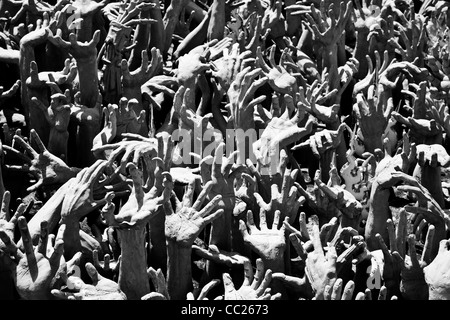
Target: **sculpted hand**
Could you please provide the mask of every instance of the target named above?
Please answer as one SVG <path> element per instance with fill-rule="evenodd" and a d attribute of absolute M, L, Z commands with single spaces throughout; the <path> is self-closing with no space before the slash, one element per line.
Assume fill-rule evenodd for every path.
<path fill-rule="evenodd" d="M 227 273 L 223 273 L 223 280 L 225 291 L 224 300 L 276 300 L 280 298 L 280 294 L 271 295 L 269 286 L 272 279 L 272 273 L 269 268 L 264 275 L 264 266 L 261 259 L 256 259 L 256 274 L 254 274 L 250 261 L 244 262 L 244 281 L 239 289 L 236 290 L 231 276 Z"/>
<path fill-rule="evenodd" d="M 170 174 L 166 172 L 162 172 L 161 167 L 158 166 L 155 172 L 154 184 L 150 190 L 144 191 L 143 186 L 143 173 L 133 163 L 129 163 L 127 167 L 133 183 L 133 187 L 127 202 L 121 207 L 118 214 L 114 216 L 114 204 L 110 203 L 111 207 L 107 210 L 102 212 L 103 217 L 108 225 L 121 228 L 140 228 L 144 227 L 146 223 L 161 211 L 163 204 L 169 200 L 172 186 Z M 160 187 L 164 185 L 164 188 Z"/>
<path fill-rule="evenodd" d="M 193 202 L 193 197 L 195 186 L 195 181 L 186 186 L 182 202 L 175 197 L 176 209 L 174 210 L 170 204 L 165 205 L 166 216 L 165 229 L 166 237 L 167 241 L 174 241 L 179 245 L 185 247 L 191 247 L 197 237 L 207 224 L 208 224 L 224 213 L 222 208 L 214 212 L 212 212 L 221 200 L 223 196 L 219 195 L 216 196 L 201 209 L 202 205 L 206 198 L 212 187 L 212 182 L 207 183 L 204 187 L 194 203 Z"/>
<path fill-rule="evenodd" d="M 53 299 L 51 292 L 52 289 L 57 288 L 61 285 L 57 279 L 66 273 L 66 263 L 63 257 L 64 243 L 62 239 L 65 228 L 64 225 L 59 228 L 56 238 L 56 243 L 54 243 L 54 235 L 49 240 L 49 234 L 46 221 L 41 222 L 41 233 L 38 246 L 34 249 L 26 220 L 24 217 L 18 217 L 18 223 L 24 249 L 24 253 L 21 252 L 5 231 L 0 230 L 0 236 L 3 242 L 15 258 L 17 263 L 15 280 L 17 291 L 22 299 L 29 300 L 49 300 Z"/>
<path fill-rule="evenodd" d="M 22 168 L 27 171 L 28 171 L 35 176 L 39 180 L 34 184 L 26 189 L 31 192 L 36 190 L 42 186 L 62 185 L 75 176 L 80 170 L 76 168 L 68 167 L 65 162 L 48 151 L 40 139 L 36 131 L 32 129 L 30 132 L 31 138 L 31 142 L 38 146 L 38 152 L 20 137 L 16 135 L 14 137 L 14 141 L 17 146 L 19 146 L 27 152 L 26 154 L 22 154 L 21 158 L 25 161 L 26 165 Z"/>
<path fill-rule="evenodd" d="M 252 250 L 256 252 L 263 261 L 266 268 L 273 270 L 276 272 L 284 272 L 284 254 L 286 245 L 285 228 L 284 223 L 279 230 L 278 228 L 278 224 L 280 220 L 281 213 L 279 210 L 275 211 L 273 223 L 270 229 L 268 227 L 266 221 L 266 214 L 262 209 L 260 213 L 259 229 L 257 228 L 253 219 L 253 213 L 250 211 L 247 212 L 247 226 L 244 221 L 240 220 L 239 224 L 239 228 L 243 237 L 245 244 L 249 246 Z M 288 222 L 288 217 L 283 220 Z"/>
<path fill-rule="evenodd" d="M 297 82 L 294 76 L 293 76 L 287 71 L 283 65 L 285 58 L 284 58 L 287 53 L 287 49 L 284 50 L 280 59 L 280 63 L 276 65 L 275 59 L 275 55 L 276 45 L 274 45 L 270 48 L 269 55 L 269 59 L 270 65 L 266 63 L 263 56 L 261 51 L 261 47 L 257 47 L 257 54 L 256 65 L 260 67 L 267 78 L 272 89 L 280 93 L 293 95 L 297 90 Z"/>
<path fill-rule="evenodd" d="M 126 300 L 126 296 L 120 289 L 117 283 L 100 275 L 92 263 L 87 262 L 85 266 L 87 272 L 93 284 L 86 284 L 82 279 L 75 276 L 70 276 L 68 279 L 74 284 L 74 288 L 71 288 L 72 290 L 63 291 L 63 290 L 54 289 L 50 292 L 57 298 L 63 300 Z"/>

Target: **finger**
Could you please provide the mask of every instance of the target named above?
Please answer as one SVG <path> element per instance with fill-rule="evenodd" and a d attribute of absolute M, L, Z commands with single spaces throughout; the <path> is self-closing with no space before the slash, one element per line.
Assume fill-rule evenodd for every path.
<path fill-rule="evenodd" d="M 387 288 L 383 285 L 380 289 L 378 297 L 378 300 L 386 300 L 387 294 Z"/>
<path fill-rule="evenodd" d="M 407 239 L 408 243 L 410 260 L 412 265 L 414 268 L 418 268 L 420 265 L 417 254 L 416 249 L 416 243 L 415 236 L 412 234 L 410 234 Z"/>
<path fill-rule="evenodd" d="M 388 219 L 386 223 L 387 223 L 388 235 L 389 233 L 390 251 L 392 252 L 397 251 L 397 247 L 395 235 L 395 228 L 392 219 Z"/>
<path fill-rule="evenodd" d="M 262 281 L 260 286 L 256 289 L 256 292 L 255 292 L 258 297 L 261 296 L 268 287 L 270 284 L 272 280 L 272 272 L 270 269 L 266 271 L 263 281 Z"/>
<path fill-rule="evenodd" d="M 224 213 L 224 209 L 221 209 L 217 210 L 213 213 L 204 218 L 204 225 L 208 224 L 215 220 L 216 219 Z"/>
<path fill-rule="evenodd" d="M 257 231 L 257 229 L 254 220 L 253 212 L 250 210 L 248 210 L 247 213 L 247 226 L 250 231 L 250 233 Z"/>
<path fill-rule="evenodd" d="M 256 290 L 260 285 L 263 280 L 264 274 L 264 267 L 262 259 L 258 258 L 256 261 L 256 273 L 255 273 L 253 282 L 251 286 L 252 289 Z"/>
<path fill-rule="evenodd" d="M 247 227 L 244 221 L 243 220 L 239 220 L 239 230 L 243 237 L 245 243 L 248 239 L 250 235 L 248 232 Z"/>
<path fill-rule="evenodd" d="M 60 265 L 61 257 L 63 256 L 64 250 L 64 242 L 62 239 L 58 239 L 55 244 L 54 250 L 50 258 L 49 257 L 50 264 L 54 269 Z"/>
<path fill-rule="evenodd" d="M 343 280 L 340 278 L 338 278 L 335 282 L 333 286 L 332 294 L 331 296 L 331 300 L 341 300 L 343 284 Z"/>
<path fill-rule="evenodd" d="M 197 300 L 202 300 L 206 299 L 207 296 L 210 291 L 220 283 L 220 280 L 218 279 L 213 279 L 204 286 L 201 291 L 198 297 L 197 296 Z"/>
<path fill-rule="evenodd" d="M 366 300 L 365 294 L 362 292 L 360 292 L 356 295 L 355 300 Z"/>
<path fill-rule="evenodd" d="M 195 188 L 196 180 L 192 181 L 185 187 L 185 191 L 183 196 L 183 200 L 182 203 L 184 207 L 192 207 L 193 202 L 193 198 L 195 190 Z"/>
<path fill-rule="evenodd" d="M 272 227 L 273 230 L 278 230 L 278 226 L 281 216 L 281 212 L 280 210 L 276 210 L 274 216 Z"/>
<path fill-rule="evenodd" d="M 48 150 L 46 148 L 39 136 L 37 132 L 33 129 L 30 130 L 31 140 L 38 146 L 38 150 L 41 154 L 46 151 Z"/>
<path fill-rule="evenodd" d="M 399 213 L 399 217 L 397 226 L 396 231 L 396 241 L 397 245 L 396 246 L 397 250 L 402 257 L 405 257 L 405 242 L 407 231 L 407 220 L 406 209 L 402 208 Z"/>
<path fill-rule="evenodd" d="M 260 224 L 259 226 L 261 231 L 269 229 L 267 227 L 266 215 L 266 211 L 262 209 L 260 209 L 260 216 L 259 214 L 260 220 Z"/>
<path fill-rule="evenodd" d="M 292 234 L 288 236 L 290 240 L 293 245 L 294 249 L 295 249 L 297 254 L 302 260 L 306 260 L 307 254 L 304 249 L 300 239 L 296 234 Z"/>
<path fill-rule="evenodd" d="M 193 209 L 198 211 L 206 198 L 208 195 L 213 185 L 213 181 L 209 181 L 203 188 L 192 207 Z"/>
<path fill-rule="evenodd" d="M 207 215 L 222 201 L 222 197 L 221 195 L 217 195 L 200 211 L 199 212 L 199 213 L 201 217 L 205 217 Z"/>
<path fill-rule="evenodd" d="M 419 224 L 417 228 L 415 233 L 416 237 L 416 240 L 420 241 L 421 239 L 421 235 L 423 230 L 427 224 L 426 220 L 425 219 L 421 219 Z"/>
<path fill-rule="evenodd" d="M 315 215 L 309 218 L 309 220 L 311 224 L 312 242 L 315 251 L 318 253 L 323 255 L 323 250 L 320 238 L 320 234 L 318 218 L 316 215 Z"/>
<path fill-rule="evenodd" d="M 323 298 L 325 300 L 331 300 L 331 293 L 332 289 L 330 285 L 326 285 L 324 289 Z"/>
<path fill-rule="evenodd" d="M 98 282 L 101 278 L 101 276 L 99 275 L 97 270 L 92 263 L 88 262 L 87 262 L 85 266 L 87 272 L 92 281 L 93 285 L 96 286 Z"/>
<path fill-rule="evenodd" d="M 245 260 L 244 263 L 244 280 L 242 286 L 250 286 L 252 283 L 254 279 L 254 274 L 252 266 L 250 260 Z"/>
<path fill-rule="evenodd" d="M 365 296 L 364 300 L 370 300 L 368 301 L 372 300 L 372 295 L 371 290 L 367 288 L 364 293 L 364 298 Z"/>
<path fill-rule="evenodd" d="M 342 295 L 341 300 L 352 300 L 354 290 L 355 286 L 354 282 L 351 280 L 349 281 L 348 281 L 344 288 L 343 293 Z"/>
<path fill-rule="evenodd" d="M 100 267 L 101 267 L 99 259 L 98 251 L 99 250 L 95 249 L 93 251 L 93 262 L 94 266 L 99 268 Z"/>
<path fill-rule="evenodd" d="M 20 250 L 18 250 L 16 245 L 15 244 L 10 238 L 3 228 L 0 228 L 0 239 L 2 240 L 6 247 L 6 249 L 11 255 L 16 256 L 17 256 L 18 259 L 20 259 L 24 256 L 23 255 Z"/>
<path fill-rule="evenodd" d="M 2 220 L 9 221 L 10 219 L 9 207 L 11 195 L 9 191 L 6 190 L 3 195 L 0 212 L 0 220 Z"/>
<path fill-rule="evenodd" d="M 435 233 L 435 229 L 434 225 L 430 225 L 428 229 L 424 246 L 422 254 L 422 261 L 426 262 L 428 265 L 432 260 L 432 251 L 433 241 Z"/>
<path fill-rule="evenodd" d="M 48 239 L 48 222 L 44 220 L 44 221 L 41 222 L 40 226 L 39 243 L 38 241 L 37 251 L 43 255 L 45 256 L 46 255 Z"/>
<path fill-rule="evenodd" d="M 19 217 L 18 222 L 19 230 L 21 235 L 23 247 L 28 261 L 28 263 L 31 268 L 36 266 L 36 260 L 34 255 L 34 251 L 33 247 L 32 240 L 25 217 Z"/>
<path fill-rule="evenodd" d="M 34 201 L 30 201 L 30 202 L 28 205 L 24 203 L 21 203 L 18 207 L 15 213 L 11 219 L 8 221 L 14 225 L 16 225 L 19 217 L 24 215 L 27 211 L 31 210 L 31 208 L 33 205 Z"/>
<path fill-rule="evenodd" d="M 18 135 L 14 135 L 13 140 L 14 138 L 14 143 L 20 146 L 24 149 L 31 154 L 32 158 L 34 159 L 38 157 L 38 153 L 27 143 L 20 137 Z"/>
<path fill-rule="evenodd" d="M 223 273 L 222 278 L 224 286 L 225 294 L 227 293 L 230 294 L 234 293 L 236 290 L 233 282 L 231 276 L 227 273 Z"/>
<path fill-rule="evenodd" d="M 391 255 L 388 248 L 387 247 L 382 237 L 378 232 L 375 237 L 377 239 L 383 254 L 385 261 L 387 261 L 391 260 Z"/>

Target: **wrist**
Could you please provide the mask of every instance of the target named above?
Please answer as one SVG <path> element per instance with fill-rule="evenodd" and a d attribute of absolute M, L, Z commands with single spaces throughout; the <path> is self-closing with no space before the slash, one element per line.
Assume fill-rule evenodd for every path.
<path fill-rule="evenodd" d="M 270 269 L 273 273 L 284 273 L 285 271 L 284 254 L 283 254 L 274 258 L 270 257 L 271 258 L 263 258 L 264 265 L 266 270 Z"/>

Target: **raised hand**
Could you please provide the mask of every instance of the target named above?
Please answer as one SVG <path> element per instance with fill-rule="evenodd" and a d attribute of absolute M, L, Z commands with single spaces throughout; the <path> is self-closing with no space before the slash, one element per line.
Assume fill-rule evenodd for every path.
<path fill-rule="evenodd" d="M 31 143 L 37 144 L 38 152 L 20 137 L 16 135 L 14 137 L 15 144 L 25 150 L 26 154 L 21 157 L 26 163 L 23 169 L 28 171 L 37 178 L 37 182 L 26 189 L 30 192 L 44 186 L 48 186 L 61 185 L 65 183 L 70 179 L 76 176 L 80 169 L 70 167 L 62 160 L 47 150 L 47 149 L 42 142 L 36 131 L 32 129 L 30 133 L 31 137 Z"/>
<path fill-rule="evenodd" d="M 306 15 L 309 25 L 305 21 L 303 24 L 305 28 L 311 29 L 314 39 L 325 47 L 335 46 L 342 36 L 347 21 L 350 17 L 352 10 L 351 2 L 340 2 L 338 13 L 337 15 L 335 11 L 335 6 L 333 2 L 328 8 L 325 8 L 326 2 L 321 0 L 320 7 L 320 11 L 317 10 L 314 5 L 311 5 L 311 13 Z"/>
<path fill-rule="evenodd" d="M 71 106 L 67 103 L 67 99 L 65 95 L 61 93 L 56 93 L 51 96 L 50 106 L 48 108 L 40 101 L 34 97 L 32 98 L 32 102 L 41 109 L 44 113 L 50 126 L 50 132 L 48 146 L 49 152 L 63 159 L 67 159 L 69 134 L 68 129 L 71 112 Z"/>
<path fill-rule="evenodd" d="M 316 299 L 323 299 L 326 286 L 332 286 L 336 280 L 336 265 L 337 255 L 335 247 L 329 247 L 327 252 L 325 255 L 320 238 L 319 224 L 317 216 L 313 216 L 310 218 L 311 228 L 311 235 L 313 247 L 315 249 L 307 254 L 305 273 L 310 283 Z"/>
<path fill-rule="evenodd" d="M 164 203 L 168 202 L 171 194 L 173 185 L 171 175 L 167 172 L 162 172 L 163 164 L 161 159 L 155 158 L 151 159 L 154 163 L 152 176 L 149 188 L 144 187 L 143 172 L 136 167 L 132 162 L 127 165 L 127 170 L 132 179 L 133 187 L 130 196 L 117 213 L 115 205 L 112 201 L 113 193 L 106 196 L 106 205 L 102 210 L 102 217 L 107 224 L 117 229 L 120 241 L 121 253 L 122 259 L 120 264 L 119 277 L 118 281 L 120 288 L 130 300 L 139 300 L 144 296 L 150 292 L 150 288 L 147 273 L 147 253 L 145 245 L 145 228 L 148 223 L 158 215 L 162 213 Z M 133 256 L 137 257 L 137 259 L 129 259 Z"/>
<path fill-rule="evenodd" d="M 228 273 L 223 273 L 223 280 L 225 293 L 224 296 L 224 300 L 276 300 L 282 297 L 280 294 L 271 295 L 271 291 L 269 287 L 272 279 L 272 273 L 269 268 L 264 274 L 264 265 L 261 259 L 256 259 L 256 275 L 254 272 L 250 261 L 244 262 L 244 281 L 239 289 L 237 291 L 231 277 Z"/>
<path fill-rule="evenodd" d="M 449 251 L 449 241 L 444 239 L 440 241 L 438 254 L 434 260 L 426 267 L 424 268 L 425 280 L 428 285 L 429 291 L 429 300 L 447 300 L 449 297 L 449 284 L 446 275 L 448 271 Z"/>
<path fill-rule="evenodd" d="M 14 277 L 15 279 L 16 261 L 15 257 L 18 249 L 12 245 L 7 245 L 8 243 L 7 237 L 10 239 L 14 239 L 15 231 L 19 217 L 25 213 L 27 206 L 23 203 L 20 204 L 14 214 L 11 216 L 12 212 L 10 212 L 10 203 L 11 195 L 9 191 L 5 191 L 2 197 L 0 212 L 0 239 L 6 239 L 6 242 L 0 241 L 0 269 L 2 273 L 2 283 L 4 284 L 0 290 L 0 296 L 4 299 L 14 299 L 15 288 Z"/>
<path fill-rule="evenodd" d="M 200 161 L 200 174 L 202 178 L 202 184 L 205 185 L 210 181 L 213 183 L 208 195 L 208 199 L 212 200 L 216 195 L 222 195 L 222 198 L 217 207 L 225 210 L 224 214 L 217 219 L 213 221 L 210 240 L 210 244 L 216 245 L 224 250 L 229 251 L 231 250 L 232 215 L 235 206 L 234 183 L 234 179 L 241 170 L 239 166 L 235 166 L 233 162 L 235 152 L 227 157 L 224 156 L 225 148 L 225 143 L 220 143 L 214 151 L 214 156 L 208 155 Z"/>
<path fill-rule="evenodd" d="M 287 53 L 287 49 L 284 50 L 279 64 L 276 64 L 275 59 L 275 55 L 276 45 L 272 45 L 269 52 L 269 61 L 270 65 L 266 63 L 262 54 L 260 46 L 257 50 L 257 54 L 256 65 L 260 67 L 267 78 L 269 83 L 273 90 L 282 94 L 289 94 L 293 96 L 296 91 L 297 93 L 297 81 L 294 76 L 289 73 L 283 65 L 285 59 L 284 57 Z"/>
<path fill-rule="evenodd" d="M 284 167 L 282 171 L 278 171 L 281 175 L 281 181 L 271 181 L 270 193 L 266 185 L 266 192 L 261 192 L 261 194 L 255 191 L 254 196 L 256 201 L 261 210 L 263 210 L 267 216 L 268 226 L 272 225 L 276 211 L 280 211 L 281 215 L 280 219 L 283 220 L 287 218 L 291 221 L 295 220 L 297 216 L 299 208 L 301 207 L 305 200 L 305 198 L 299 193 L 298 189 L 294 184 L 298 173 L 298 169 L 291 170 Z M 265 198 L 269 199 L 266 203 Z"/>
<path fill-rule="evenodd" d="M 202 205 L 208 194 L 209 190 L 212 186 L 212 182 L 209 182 L 198 196 L 194 204 L 193 199 L 195 188 L 195 181 L 192 181 L 185 189 L 182 203 L 175 197 L 176 208 L 174 213 L 172 206 L 169 202 L 164 206 L 166 214 L 165 231 L 169 251 L 168 260 L 168 271 L 167 278 L 169 295 L 171 299 L 183 299 L 192 289 L 192 275 L 189 269 L 192 245 L 199 234 L 207 225 L 223 214 L 224 210 L 220 209 L 212 212 L 220 201 L 222 197 L 219 195 L 215 197 L 201 209 Z M 185 263 L 180 263 L 181 259 L 186 259 Z"/>
<path fill-rule="evenodd" d="M 236 130 L 241 128 L 244 132 L 255 128 L 253 119 L 254 107 L 266 99 L 262 96 L 255 98 L 255 91 L 267 82 L 267 77 L 263 77 L 257 78 L 263 74 L 261 68 L 253 69 L 250 67 L 246 67 L 239 72 L 228 90 L 227 95 L 230 102 L 229 107 L 229 115 L 228 126 L 233 128 Z M 244 151 L 240 145 L 240 139 L 236 136 L 236 142 L 238 145 L 238 149 L 240 152 Z M 250 157 L 244 153 L 246 158 Z"/>
<path fill-rule="evenodd" d="M 366 152 L 373 153 L 377 147 L 381 149 L 382 145 L 381 137 L 385 131 L 392 111 L 393 111 L 393 101 L 386 91 L 377 94 L 377 90 L 373 85 L 369 87 L 367 98 L 361 93 L 357 94 L 357 104 L 354 105 L 353 110 L 358 120 L 358 123 L 364 138 L 364 143 Z"/>
<path fill-rule="evenodd" d="M 291 150 L 294 150 L 309 146 L 314 154 L 320 161 L 320 172 L 322 181 L 329 181 L 329 173 L 336 155 L 336 160 L 340 156 L 336 154 L 342 143 L 344 136 L 343 134 L 345 130 L 351 131 L 346 123 L 341 123 L 336 130 L 325 129 L 314 133 L 314 135 L 310 136 L 308 140 L 292 147 Z M 342 166 L 343 164 L 338 163 L 336 164 L 338 171 Z"/>
<path fill-rule="evenodd" d="M 69 41 L 64 40 L 61 36 L 61 29 L 58 29 L 56 35 L 50 34 L 48 40 L 56 46 L 64 50 L 66 50 L 74 57 L 77 62 L 77 65 L 79 78 L 80 104 L 92 109 L 96 106 L 99 92 L 97 66 L 97 45 L 100 40 L 100 30 L 98 30 L 93 34 L 92 39 L 88 42 L 81 42 L 77 41 L 77 37 L 73 32 L 69 36 Z"/>
<path fill-rule="evenodd" d="M 143 110 L 142 103 L 142 97 L 141 86 L 145 84 L 149 79 L 158 74 L 158 73 L 162 66 L 162 57 L 158 49 L 152 48 L 150 52 L 151 54 L 151 62 L 149 62 L 148 53 L 144 50 L 141 54 L 141 65 L 136 70 L 130 71 L 128 62 L 124 58 L 121 62 L 121 66 L 122 76 L 121 80 L 123 91 L 123 96 L 130 100 L 135 98 L 138 102 L 138 104 L 134 105 L 134 112 L 139 113 Z"/>
<path fill-rule="evenodd" d="M 281 217 L 281 213 L 279 210 L 275 211 L 275 215 L 270 229 L 268 226 L 266 220 L 266 213 L 261 209 L 259 223 L 259 230 L 256 226 L 253 217 L 253 213 L 250 211 L 247 212 L 247 224 L 242 220 L 240 219 L 239 228 L 243 236 L 244 241 L 252 250 L 256 252 L 263 261 L 265 267 L 275 272 L 284 272 L 284 254 L 286 246 L 285 227 L 284 223 L 278 230 L 278 226 Z M 288 222 L 288 217 L 283 220 Z"/>
<path fill-rule="evenodd" d="M 23 216 L 18 218 L 18 224 L 24 248 L 24 252 L 19 250 L 13 240 L 2 230 L 0 230 L 0 236 L 6 247 L 11 248 L 10 253 L 16 258 L 16 278 L 15 280 L 17 291 L 22 299 L 29 300 L 49 300 L 53 299 L 51 290 L 59 287 L 62 283 L 58 280 L 66 271 L 66 263 L 63 256 L 64 247 L 63 234 L 65 229 L 64 225 L 59 228 L 56 238 L 49 237 L 48 226 L 46 221 L 41 222 L 41 233 L 38 246 L 34 249 L 26 220 Z"/>
<path fill-rule="evenodd" d="M 259 139 L 253 144 L 253 151 L 257 159 L 261 162 L 264 167 L 268 167 L 271 165 L 275 165 L 279 162 L 275 160 L 279 155 L 280 150 L 300 140 L 307 135 L 311 133 L 313 129 L 314 119 L 309 118 L 303 126 L 300 126 L 304 119 L 301 111 L 298 108 L 296 114 L 291 118 L 289 118 L 289 112 L 286 110 L 282 116 L 278 117 L 274 117 L 270 120 Z"/>
<path fill-rule="evenodd" d="M 157 156 L 158 142 L 155 138 L 146 138 L 139 135 L 128 135 L 124 133 L 123 135 L 125 139 L 119 142 L 107 144 L 101 146 L 97 145 L 93 147 L 93 152 L 97 154 L 103 152 L 110 166 L 117 161 L 118 168 L 119 166 L 121 174 L 126 174 L 126 167 L 129 161 L 138 166 L 140 160 L 147 161 Z"/>
<path fill-rule="evenodd" d="M 236 78 L 237 76 L 249 63 L 254 61 L 254 59 L 250 57 L 251 53 L 250 51 L 245 51 L 241 52 L 237 43 L 235 43 L 229 48 L 225 48 L 223 51 L 223 56 L 213 62 L 214 66 L 213 70 L 211 71 L 212 75 L 216 78 L 220 86 L 220 89 L 224 92 L 228 91 L 232 83 Z"/>
<path fill-rule="evenodd" d="M 75 276 L 69 276 L 68 279 L 75 284 L 75 288 L 71 288 L 71 291 L 65 291 L 57 289 L 53 289 L 51 292 L 57 299 L 66 300 L 126 300 L 126 295 L 120 290 L 119 286 L 115 281 L 105 278 L 99 274 L 93 264 L 88 262 L 85 266 L 87 273 L 91 279 L 92 284 L 85 283 L 82 279 Z"/>

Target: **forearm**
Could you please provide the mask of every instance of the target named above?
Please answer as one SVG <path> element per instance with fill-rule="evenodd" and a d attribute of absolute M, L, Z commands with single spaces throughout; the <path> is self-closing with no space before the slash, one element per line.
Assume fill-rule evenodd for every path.
<path fill-rule="evenodd" d="M 80 103 L 85 106 L 89 108 L 93 108 L 96 106 L 99 92 L 98 83 L 98 76 L 97 71 L 96 56 L 93 56 L 88 59 L 77 59 L 78 73 L 79 77 L 80 91 Z"/>
<path fill-rule="evenodd" d="M 98 133 L 100 132 L 101 128 L 100 119 L 92 119 L 90 120 L 83 120 L 87 123 L 80 123 L 76 142 L 77 146 L 76 158 L 74 162 L 76 166 L 82 168 L 87 166 L 91 166 L 96 160 L 93 154 L 92 149 L 93 140 Z"/>
<path fill-rule="evenodd" d="M 172 36 L 179 19 L 182 8 L 183 9 L 180 5 L 173 7 L 171 3 L 167 9 L 167 10 L 163 19 L 165 31 L 165 39 L 163 56 L 165 57 L 171 45 L 172 40 Z"/>
<path fill-rule="evenodd" d="M 70 260 L 77 252 L 82 252 L 82 248 L 80 234 L 80 224 L 78 220 L 64 219 L 63 222 L 66 226 L 63 237 L 64 241 L 64 256 L 66 260 Z"/>
<path fill-rule="evenodd" d="M 151 249 L 150 264 L 155 268 L 161 268 L 165 272 L 167 267 L 165 263 L 167 260 L 167 253 L 165 231 L 165 212 L 162 212 L 151 219 L 149 223 L 150 231 L 151 245 L 152 243 Z"/>
<path fill-rule="evenodd" d="M 179 45 L 174 55 L 177 57 L 181 56 L 187 53 L 194 48 L 200 45 L 204 44 L 207 37 L 208 27 L 210 20 L 211 16 L 210 11 L 207 14 L 197 27 L 188 34 Z"/>
<path fill-rule="evenodd" d="M 120 241 L 121 253 L 121 259 L 118 282 L 120 288 L 126 295 L 128 300 L 139 300 L 146 294 L 150 292 L 150 287 L 148 279 L 145 246 L 145 232 L 144 228 L 137 228 L 135 229 L 117 229 Z"/>
<path fill-rule="evenodd" d="M 41 229 L 41 221 L 47 221 L 48 227 L 49 232 L 53 232 L 57 227 L 61 217 L 61 210 L 64 196 L 67 191 L 66 185 L 62 185 L 54 194 L 28 222 L 28 227 L 30 234 L 32 238 L 33 245 L 37 245 L 39 241 Z M 22 242 L 20 239 L 18 246 L 23 250 Z"/>
<path fill-rule="evenodd" d="M 443 193 L 442 189 L 441 176 L 441 170 L 440 166 L 434 167 L 429 166 L 431 165 L 427 165 L 421 166 L 417 165 L 414 171 L 413 176 L 429 191 L 433 198 L 441 207 L 441 208 L 445 208 L 445 202 Z"/>
<path fill-rule="evenodd" d="M 225 212 L 213 221 L 211 224 L 212 225 L 209 244 L 214 244 L 219 248 L 225 251 L 232 251 L 231 243 L 231 219 L 233 212 L 233 208 L 224 208 Z"/>
<path fill-rule="evenodd" d="M 386 222 L 391 216 L 388 199 L 389 201 L 390 190 L 381 188 L 374 183 L 372 186 L 373 190 L 371 194 L 368 218 L 366 223 L 365 236 L 367 244 L 368 249 L 372 251 L 380 249 L 379 243 L 375 236 L 378 232 L 387 244 L 389 241 L 387 227 Z"/>
<path fill-rule="evenodd" d="M 28 89 L 26 82 L 30 75 L 30 65 L 32 61 L 35 61 L 34 47 L 30 46 L 27 44 L 21 42 L 20 46 L 19 59 L 19 71 L 21 83 L 21 102 L 24 109 L 24 114 L 26 122 L 32 128 L 30 121 L 32 118 L 29 113 L 31 108 L 31 98 L 29 98 Z"/>
<path fill-rule="evenodd" d="M 153 23 L 150 28 L 150 39 L 149 48 L 158 48 L 161 54 L 164 50 L 165 38 L 165 33 L 162 14 L 161 12 L 160 5 L 158 0 L 151 0 L 151 2 L 155 4 L 155 8 L 150 9 L 150 18 L 156 20 L 156 23 Z"/>
<path fill-rule="evenodd" d="M 225 20 L 225 0 L 214 0 L 211 7 L 211 17 L 210 22 L 208 25 L 207 42 L 215 39 L 219 40 L 223 39 L 224 35 L 225 25 L 226 21 Z"/>
<path fill-rule="evenodd" d="M 354 58 L 358 60 L 359 62 L 359 67 L 357 72 L 355 76 L 356 79 L 362 79 L 367 75 L 368 69 L 368 65 L 366 57 L 369 53 L 369 47 L 367 39 L 368 33 L 368 32 L 359 31 L 357 34 L 356 44 L 354 54 Z"/>
<path fill-rule="evenodd" d="M 171 300 L 185 300 L 187 293 L 192 292 L 193 288 L 192 281 L 191 258 L 191 247 L 184 247 L 173 241 L 167 241 L 167 280 L 168 292 Z"/>
<path fill-rule="evenodd" d="M 67 160 L 67 146 L 69 137 L 69 133 L 67 131 L 63 132 L 59 131 L 54 128 L 50 130 L 49 142 L 47 147 L 49 152 L 60 158 L 64 160 Z"/>
<path fill-rule="evenodd" d="M 132 71 L 138 69 L 141 64 L 141 55 L 143 50 L 147 51 L 149 46 L 150 30 L 151 26 L 148 24 L 139 24 L 136 29 L 134 36 L 134 43 L 135 47 L 132 50 L 129 60 L 129 70 Z M 139 19 L 150 19 L 150 10 L 145 11 L 141 11 Z"/>
<path fill-rule="evenodd" d="M 321 70 L 327 70 L 328 74 L 328 93 L 335 89 L 340 90 L 340 80 L 338 70 L 338 47 L 337 43 L 332 45 L 322 47 Z M 336 103 L 340 103 L 340 101 L 331 101 L 332 104 Z"/>

